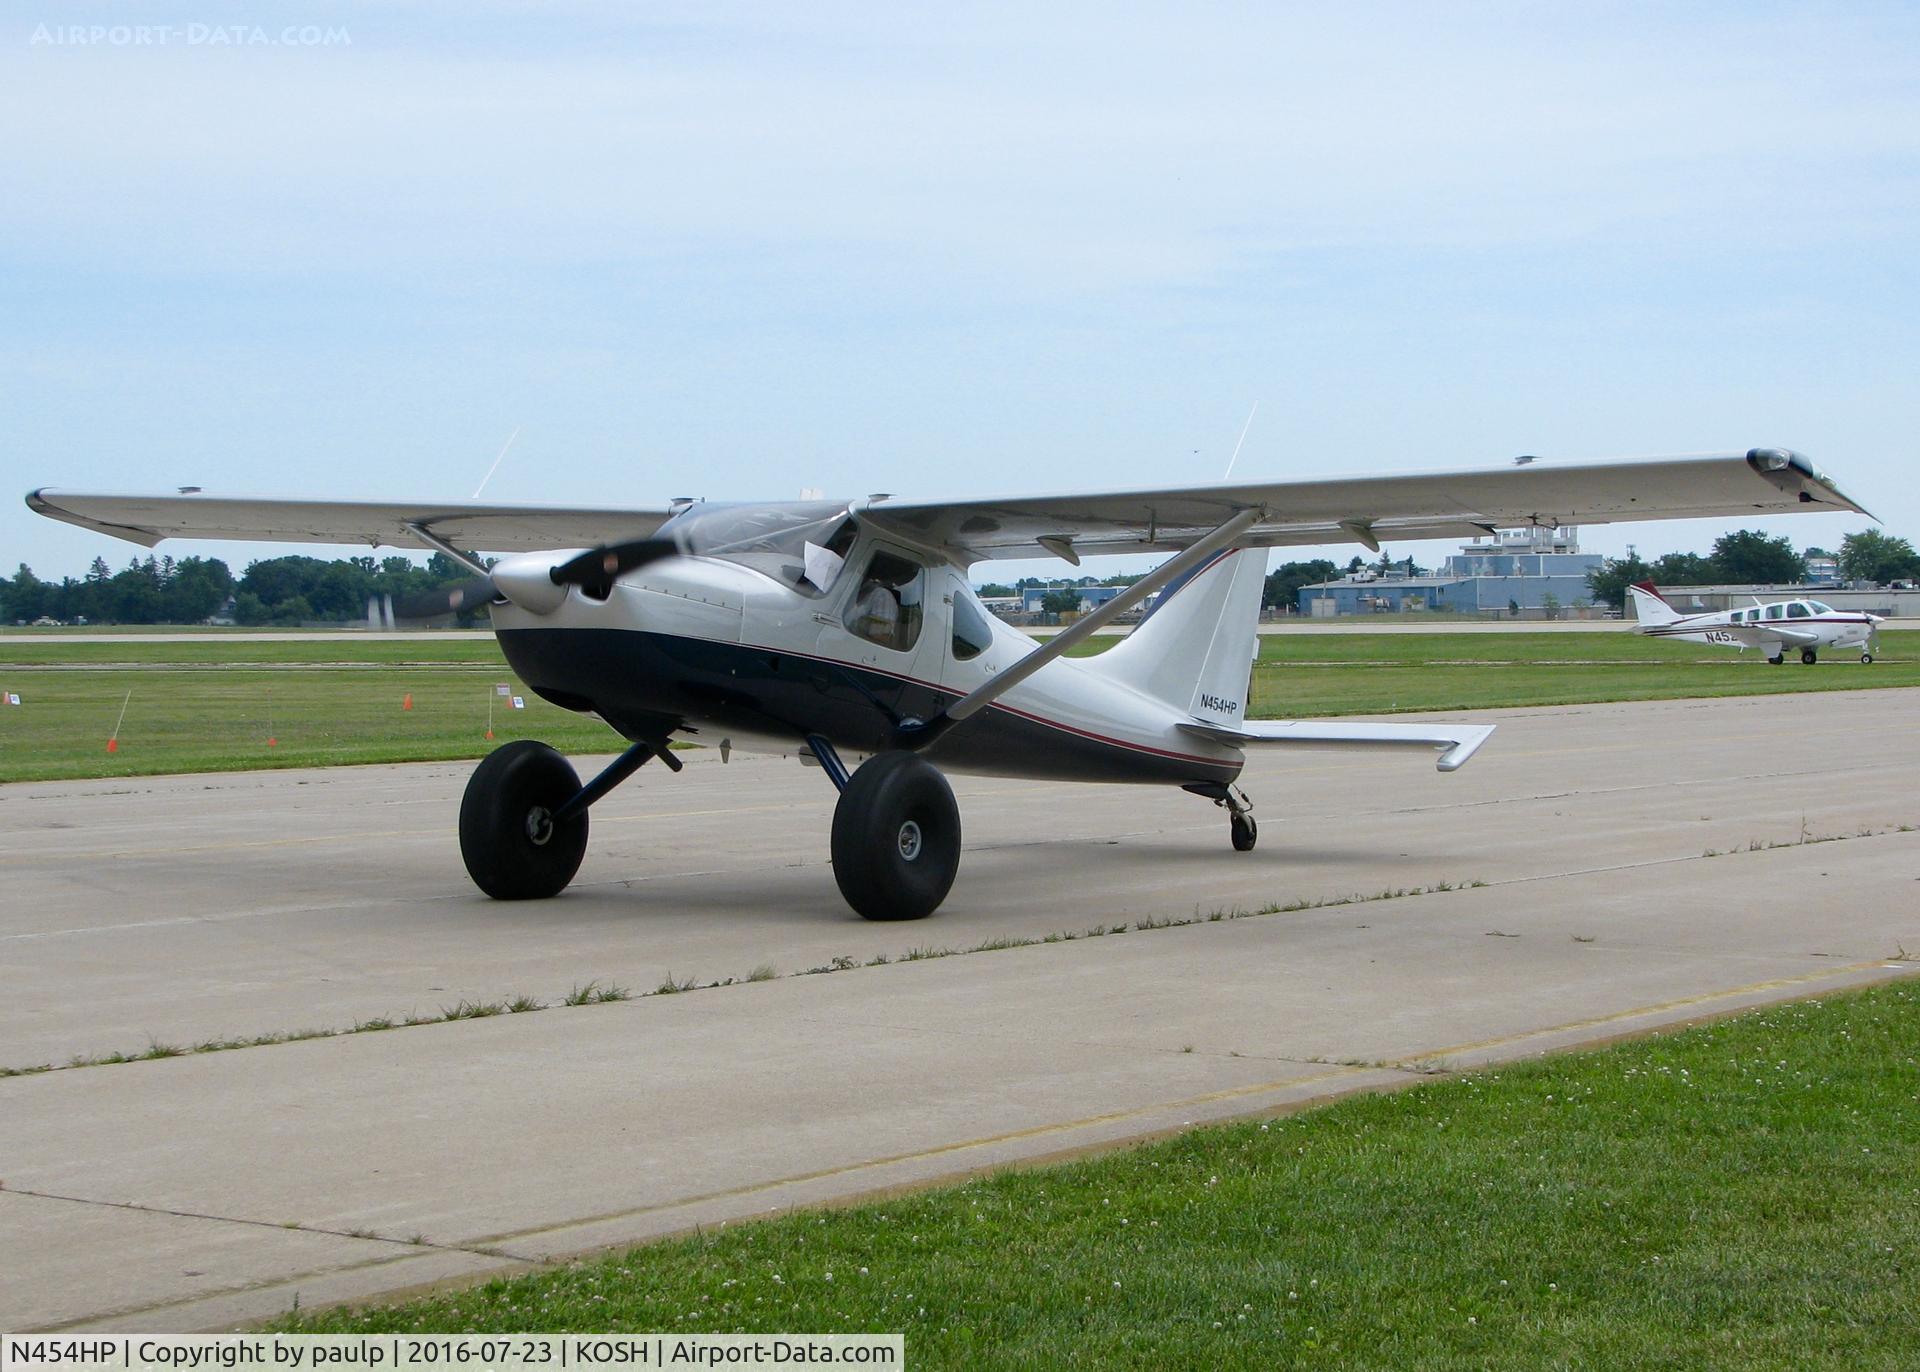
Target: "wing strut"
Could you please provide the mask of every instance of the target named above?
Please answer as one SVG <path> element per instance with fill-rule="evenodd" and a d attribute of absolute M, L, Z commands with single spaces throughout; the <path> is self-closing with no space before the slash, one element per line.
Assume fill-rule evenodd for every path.
<path fill-rule="evenodd" d="M 446 555 L 457 564 L 479 577 L 489 577 L 490 569 L 469 553 L 463 551 L 432 532 L 424 521 L 406 521 L 404 527 L 408 533 L 425 545 Z"/>
<path fill-rule="evenodd" d="M 1217 552 L 1230 547 L 1239 536 L 1265 516 L 1264 509 L 1257 507 L 1243 510 L 1138 581 L 949 707 L 943 715 L 948 722 L 963 721 L 1082 641 Z"/>

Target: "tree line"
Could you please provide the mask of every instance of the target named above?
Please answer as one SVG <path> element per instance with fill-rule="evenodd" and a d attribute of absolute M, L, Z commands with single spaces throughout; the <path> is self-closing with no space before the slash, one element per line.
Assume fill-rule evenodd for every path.
<path fill-rule="evenodd" d="M 1709 554 L 1668 553 L 1649 563 L 1636 554 L 1609 560 L 1586 578 L 1596 601 L 1623 609 L 1628 586 L 1646 580 L 1663 587 L 1697 585 L 1790 585 L 1804 581 L 1809 557 L 1837 557 L 1841 580 L 1885 585 L 1893 582 L 1920 580 L 1920 555 L 1908 540 L 1871 530 L 1845 536 L 1837 555 L 1815 546 L 1797 553 L 1783 535 L 1770 538 L 1753 530 L 1740 530 L 1720 537 Z"/>
<path fill-rule="evenodd" d="M 391 595 L 396 601 L 470 576 L 446 554 L 436 553 L 423 566 L 404 556 L 360 556 L 334 560 L 292 556 L 254 561 L 237 580 L 223 560 L 213 558 L 138 557 L 117 573 L 96 556 L 85 578 L 43 582 L 24 562 L 10 580 L 0 581 L 0 622 L 31 623 L 44 617 L 70 624 L 195 624 L 229 611 L 236 624 L 260 626 L 350 622 L 365 619 L 369 599 Z"/>

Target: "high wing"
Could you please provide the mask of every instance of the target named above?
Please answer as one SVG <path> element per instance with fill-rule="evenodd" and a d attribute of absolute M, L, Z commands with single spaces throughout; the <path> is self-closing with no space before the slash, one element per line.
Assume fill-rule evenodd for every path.
<path fill-rule="evenodd" d="M 1460 768 L 1495 731 L 1494 726 L 1438 723 L 1405 724 L 1316 721 L 1247 721 L 1234 728 L 1198 723 L 1181 723 L 1178 728 L 1213 741 L 1240 746 L 1273 744 L 1346 749 L 1356 746 L 1419 747 L 1440 751 L 1436 764 L 1438 771 L 1450 772 Z"/>
<path fill-rule="evenodd" d="M 94 494 L 42 489 L 28 495 L 27 504 L 40 514 L 150 547 L 169 537 L 434 548 L 437 540 L 463 549 L 504 553 L 593 546 L 649 537 L 671 516 L 668 509 L 625 509 L 434 502 L 357 502 L 173 495 Z"/>
<path fill-rule="evenodd" d="M 861 507 L 862 517 L 905 538 L 947 549 L 963 560 L 1095 555 L 1182 549 L 1244 510 L 1263 512 L 1237 544 L 1254 547 L 1353 542 L 1376 550 L 1382 541 L 1480 536 L 1501 527 L 1595 524 L 1625 520 L 1777 514 L 1813 508 L 1867 513 L 1803 456 L 1784 449 L 1760 448 L 1748 451 L 1575 463 L 1526 458 L 1507 466 L 1465 471 L 1335 478 L 1266 484 L 1198 485 L 1145 490 L 941 502 L 877 499 Z"/>

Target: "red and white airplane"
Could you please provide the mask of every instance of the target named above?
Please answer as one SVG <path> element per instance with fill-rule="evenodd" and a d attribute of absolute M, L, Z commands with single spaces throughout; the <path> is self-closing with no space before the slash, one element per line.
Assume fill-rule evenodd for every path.
<path fill-rule="evenodd" d="M 462 561 L 476 577 L 414 613 L 485 604 L 508 663 L 544 699 L 601 718 L 632 746 L 584 786 L 559 752 L 532 740 L 507 743 L 479 763 L 461 802 L 462 857 L 477 886 L 498 899 L 553 897 L 573 879 L 587 844 L 589 807 L 652 758 L 677 771 L 671 740 L 812 754 L 840 792 L 830 834 L 835 877 L 850 906 L 869 919 L 917 918 L 933 912 L 951 888 L 962 844 L 958 808 L 940 769 L 1022 778 L 1176 785 L 1226 809 L 1234 849 L 1253 849 L 1258 832 L 1238 780 L 1248 747 L 1402 747 L 1436 754 L 1440 771 L 1459 768 L 1493 731 L 1483 724 L 1249 721 L 1246 708 L 1267 547 L 1469 537 L 1503 528 L 1686 517 L 1863 511 L 1799 453 L 1763 448 L 1718 454 L 1565 464 L 1529 458 L 1484 470 L 983 499 L 726 504 L 682 501 L 643 510 L 427 502 L 350 502 L 34 492 L 27 501 L 37 512 L 150 547 L 170 537 L 432 548 Z M 986 613 L 966 574 L 980 560 L 1170 552 L 1155 571 L 1052 639 L 1040 643 Z M 1133 633 L 1099 656 L 1070 659 L 1067 650 L 1158 592 L 1158 600 Z M 489 567 L 471 549 L 508 554 Z"/>
<path fill-rule="evenodd" d="M 1645 636 L 1737 647 L 1743 652 L 1750 647 L 1761 648 L 1770 664 L 1781 665 L 1787 648 L 1798 648 L 1802 664 L 1814 665 L 1820 648 L 1860 649 L 1860 662 L 1872 663 L 1875 636 L 1882 617 L 1862 612 L 1840 612 L 1818 600 L 1802 599 L 1765 603 L 1719 612 L 1682 614 L 1665 599 L 1650 581 L 1630 586 L 1638 621 L 1636 632 Z"/>

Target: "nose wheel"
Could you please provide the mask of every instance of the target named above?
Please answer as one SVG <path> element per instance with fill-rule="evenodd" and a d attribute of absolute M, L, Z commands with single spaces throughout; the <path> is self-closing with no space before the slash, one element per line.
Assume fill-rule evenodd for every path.
<path fill-rule="evenodd" d="M 588 839 L 588 808 L 656 756 L 674 772 L 682 768 L 662 740 L 637 741 L 583 787 L 572 765 L 558 751 L 538 741 L 520 740 L 503 745 L 483 759 L 470 778 L 462 800 L 459 821 L 460 848 L 468 873 L 482 892 L 497 899 L 541 899 L 557 895 L 570 883 L 582 862 Z"/>
<path fill-rule="evenodd" d="M 484 758 L 469 780 L 460 808 L 459 835 L 462 858 L 476 886 L 487 895 L 502 900 L 537 899 L 555 896 L 568 885 L 580 866 L 588 841 L 588 813 L 563 814 L 563 808 L 582 788 L 572 765 L 552 747 L 532 740 L 519 740 L 503 746 Z"/>
<path fill-rule="evenodd" d="M 1251 815 L 1246 813 L 1235 813 L 1230 818 L 1230 837 L 1233 848 L 1237 851 L 1244 852 L 1253 850 L 1257 841 L 1257 824 Z"/>
<path fill-rule="evenodd" d="M 1862 664 L 1871 664 L 1874 659 L 1872 651 L 1863 651 L 1860 656 L 1860 660 Z"/>

